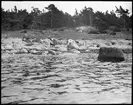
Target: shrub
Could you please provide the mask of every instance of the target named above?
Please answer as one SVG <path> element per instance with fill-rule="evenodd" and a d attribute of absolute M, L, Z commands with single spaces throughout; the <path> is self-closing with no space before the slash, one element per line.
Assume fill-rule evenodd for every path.
<path fill-rule="evenodd" d="M 98 32 L 103 34 L 108 32 L 105 30 L 98 30 L 100 31 Z"/>
<path fill-rule="evenodd" d="M 115 32 L 111 32 L 110 35 L 116 35 L 116 33 Z"/>
<path fill-rule="evenodd" d="M 121 32 L 120 28 L 119 28 L 115 26 L 110 26 L 109 29 L 115 32 Z"/>

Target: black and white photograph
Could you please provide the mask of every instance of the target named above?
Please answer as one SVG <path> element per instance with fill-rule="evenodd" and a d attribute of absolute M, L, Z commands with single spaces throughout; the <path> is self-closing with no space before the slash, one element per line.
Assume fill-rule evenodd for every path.
<path fill-rule="evenodd" d="M 132 1 L 1 1 L 1 104 L 131 104 L 132 102 Z"/>

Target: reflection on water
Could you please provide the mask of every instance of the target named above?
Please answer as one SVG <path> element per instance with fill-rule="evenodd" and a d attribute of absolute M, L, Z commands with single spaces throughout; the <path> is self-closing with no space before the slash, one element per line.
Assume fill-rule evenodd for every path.
<path fill-rule="evenodd" d="M 98 54 L 94 53 L 82 54 L 71 54 L 63 54 L 56 56 L 57 55 L 52 56 L 30 55 L 23 55 L 25 54 L 20 55 L 16 55 L 8 57 L 2 59 L 1 81 L 2 99 L 2 103 L 59 103 L 89 103 L 87 104 L 96 103 L 131 103 L 131 73 L 132 61 L 131 54 L 126 54 L 126 60 L 122 62 L 118 63 L 106 62 L 101 62 L 97 60 Z"/>

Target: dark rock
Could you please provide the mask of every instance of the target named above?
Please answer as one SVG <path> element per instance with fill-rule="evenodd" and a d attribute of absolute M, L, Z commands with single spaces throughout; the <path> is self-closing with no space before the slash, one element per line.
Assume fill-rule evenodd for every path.
<path fill-rule="evenodd" d="M 130 43 L 127 44 L 129 45 L 133 46 L 132 45 L 131 41 Z"/>
<path fill-rule="evenodd" d="M 108 61 L 117 62 L 124 61 L 125 60 L 123 52 L 121 49 L 110 47 L 102 47 L 99 49 L 99 53 L 98 60 L 101 61 Z"/>
<path fill-rule="evenodd" d="M 25 46 L 31 46 L 35 44 L 32 43 L 26 43 Z"/>
<path fill-rule="evenodd" d="M 117 44 L 116 43 L 112 41 L 111 44 L 113 45 Z"/>
<path fill-rule="evenodd" d="M 97 47 L 100 47 L 99 43 L 98 45 L 97 43 Z"/>
<path fill-rule="evenodd" d="M 125 48 L 127 49 L 122 49 L 123 53 L 130 54 L 128 53 L 132 53 L 132 48 Z"/>
<path fill-rule="evenodd" d="M 30 75 L 29 71 L 26 70 L 26 72 L 25 70 L 23 76 L 29 76 Z"/>
<path fill-rule="evenodd" d="M 40 75 L 39 71 L 38 73 L 37 71 L 37 75 Z"/>

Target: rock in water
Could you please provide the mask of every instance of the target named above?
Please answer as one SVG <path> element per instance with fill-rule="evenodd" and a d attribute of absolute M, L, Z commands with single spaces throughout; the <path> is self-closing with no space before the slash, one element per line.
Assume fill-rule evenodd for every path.
<path fill-rule="evenodd" d="M 75 53 L 79 53 L 81 52 L 75 49 L 71 49 L 73 50 L 70 50 L 70 52 Z"/>
<path fill-rule="evenodd" d="M 67 50 L 66 46 L 57 45 L 54 47 L 58 50 L 56 51 L 66 52 Z"/>
<path fill-rule="evenodd" d="M 99 49 L 99 53 L 98 60 L 101 61 L 108 61 L 117 62 L 124 61 L 125 60 L 123 52 L 121 49 L 110 47 L 102 47 Z"/>
<path fill-rule="evenodd" d="M 48 54 L 56 55 L 56 52 L 52 50 L 48 50 Z"/>
<path fill-rule="evenodd" d="M 68 50 L 73 49 L 79 49 L 79 47 L 75 41 L 71 39 L 69 39 L 67 44 L 67 48 Z"/>
<path fill-rule="evenodd" d="M 54 38 L 52 38 L 53 44 L 54 46 L 60 43 L 60 41 Z"/>

